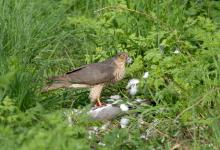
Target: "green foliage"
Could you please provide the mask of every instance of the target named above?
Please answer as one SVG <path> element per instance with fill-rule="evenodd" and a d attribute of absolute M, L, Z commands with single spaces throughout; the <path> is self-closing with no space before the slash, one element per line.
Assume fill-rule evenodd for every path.
<path fill-rule="evenodd" d="M 138 74 L 138 72 L 141 72 L 144 68 L 144 66 L 142 58 L 140 55 L 138 57 L 137 55 L 137 59 L 136 57 L 134 61 L 130 66 L 127 70 L 126 69 L 127 74 L 132 74 L 130 75 Z"/>
<path fill-rule="evenodd" d="M 201 1 L 184 1 L 172 0 L 163 1 L 155 0 L 151 1 L 139 0 L 97 0 L 93 1 L 83 0 L 62 0 L 58 1 L 46 0 L 23 0 L 19 1 L 13 0 L 0 0 L 0 134 L 0 141 L 1 149 L 171 149 L 178 145 L 183 149 L 218 149 L 220 133 L 219 125 L 220 87 L 220 28 L 220 2 L 211 0 Z M 121 51 L 126 51 L 133 59 L 133 63 L 126 68 L 126 79 L 115 86 L 105 89 L 103 93 L 105 98 L 119 91 L 125 101 L 129 102 L 136 108 L 127 115 L 131 121 L 127 129 L 120 129 L 118 119 L 114 120 L 109 128 L 96 134 L 89 135 L 89 131 L 92 126 L 101 127 L 103 123 L 93 121 L 89 119 L 85 112 L 90 108 L 83 108 L 89 104 L 87 90 L 60 90 L 45 94 L 40 93 L 40 89 L 45 85 L 44 81 L 48 77 L 60 74 L 86 63 L 98 62 L 110 57 Z M 141 80 L 138 94 L 132 97 L 127 95 L 125 88 L 126 81 L 131 78 L 137 78 Z M 142 98 L 155 102 L 156 106 L 145 104 L 137 104 L 133 99 Z M 83 113 L 79 114 L 70 110 L 74 108 L 82 109 Z M 145 71 L 149 72 L 149 76 L 146 80 L 141 77 Z M 147 138 L 140 138 L 143 133 L 148 134 Z M 72 120 L 73 125 L 67 122 L 68 118 Z M 68 116 L 63 116 L 63 112 L 67 112 Z M 105 143 L 104 147 L 97 143 Z"/>

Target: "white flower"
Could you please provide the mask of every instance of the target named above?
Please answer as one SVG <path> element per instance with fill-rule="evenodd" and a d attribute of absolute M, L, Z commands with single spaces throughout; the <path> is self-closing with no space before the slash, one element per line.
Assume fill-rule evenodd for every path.
<path fill-rule="evenodd" d="M 131 79 L 130 81 L 129 79 L 128 85 L 127 83 L 126 89 L 128 89 L 133 85 L 137 85 L 140 81 L 137 79 Z"/>
<path fill-rule="evenodd" d="M 179 54 L 181 52 L 177 49 L 173 52 L 175 54 Z"/>
<path fill-rule="evenodd" d="M 149 76 L 149 72 L 145 72 L 143 76 L 144 79 L 147 79 Z"/>
<path fill-rule="evenodd" d="M 136 85 L 132 85 L 130 90 L 129 91 L 130 95 L 134 96 L 134 94 L 135 96 L 138 91 L 138 89 Z"/>
<path fill-rule="evenodd" d="M 135 99 L 135 101 L 139 103 L 140 103 L 144 101 L 143 99 L 139 98 Z"/>
<path fill-rule="evenodd" d="M 109 97 L 111 98 L 109 99 L 117 100 L 121 98 L 121 96 L 119 95 L 113 95 Z"/>
<path fill-rule="evenodd" d="M 129 123 L 129 119 L 125 118 L 121 118 L 120 122 L 121 128 L 126 128 L 126 127 Z"/>
<path fill-rule="evenodd" d="M 129 110 L 128 106 L 125 104 L 121 104 L 120 107 L 121 110 L 125 112 Z"/>

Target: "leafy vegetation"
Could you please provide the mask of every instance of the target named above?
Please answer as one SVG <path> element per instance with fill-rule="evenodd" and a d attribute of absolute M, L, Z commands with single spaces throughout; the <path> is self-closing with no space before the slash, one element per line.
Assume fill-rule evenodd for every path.
<path fill-rule="evenodd" d="M 181 1 L 177 0 L 154 0 L 150 1 L 142 0 L 97 0 L 93 1 L 83 0 L 19 0 L 0 0 L 0 141 L 1 149 L 126 149 L 219 149 L 220 133 L 219 123 L 220 103 L 220 2 L 212 0 L 185 0 Z M 121 95 L 123 101 L 129 103 L 134 108 L 125 116 L 131 120 L 127 128 L 120 128 L 119 118 L 112 121 L 108 127 L 104 128 L 105 123 L 90 120 L 86 113 L 89 109 L 88 90 L 59 90 L 44 94 L 40 92 L 45 83 L 47 77 L 58 75 L 86 63 L 101 61 L 121 51 L 127 51 L 133 59 L 133 63 L 127 67 L 126 78 L 118 84 L 110 86 L 103 91 L 103 100 L 108 99 L 113 93 Z M 126 88 L 127 81 L 132 78 L 136 78 L 140 80 L 138 92 L 135 96 L 130 96 Z M 136 102 L 136 98 L 147 99 L 156 104 L 154 105 Z M 144 72 L 149 72 L 149 78 L 142 78 Z"/>

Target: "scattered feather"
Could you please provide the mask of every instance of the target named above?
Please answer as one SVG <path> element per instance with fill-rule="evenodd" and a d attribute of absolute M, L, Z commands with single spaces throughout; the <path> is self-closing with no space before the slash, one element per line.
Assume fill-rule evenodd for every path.
<path fill-rule="evenodd" d="M 121 110 L 125 112 L 129 110 L 129 107 L 125 104 L 121 104 L 120 107 Z"/>
<path fill-rule="evenodd" d="M 111 98 L 110 99 L 116 100 L 121 99 L 121 96 L 119 95 L 113 95 L 109 97 Z"/>
<path fill-rule="evenodd" d="M 138 91 L 138 89 L 136 85 L 135 85 L 131 86 L 131 87 L 129 91 L 130 95 L 134 96 L 134 94 L 135 96 Z"/>
<path fill-rule="evenodd" d="M 129 79 L 128 85 L 127 83 L 126 89 L 129 89 L 131 86 L 136 85 L 140 82 L 138 79 L 131 79 L 130 81 Z"/>
<path fill-rule="evenodd" d="M 121 128 L 126 128 L 129 123 L 129 119 L 125 118 L 121 118 L 120 123 Z"/>
<path fill-rule="evenodd" d="M 127 58 L 127 63 L 130 64 L 133 62 L 133 59 L 130 57 Z"/>
<path fill-rule="evenodd" d="M 142 103 L 144 100 L 140 98 L 136 98 L 135 101 L 138 103 Z"/>
<path fill-rule="evenodd" d="M 149 72 L 145 72 L 143 76 L 144 79 L 147 79 L 149 76 Z"/>

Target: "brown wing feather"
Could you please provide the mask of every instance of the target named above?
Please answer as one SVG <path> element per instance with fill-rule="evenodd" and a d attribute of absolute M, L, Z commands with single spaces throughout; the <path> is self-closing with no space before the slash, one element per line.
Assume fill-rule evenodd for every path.
<path fill-rule="evenodd" d="M 65 75 L 53 77 L 48 78 L 48 80 L 59 81 L 70 81 L 69 77 L 68 79 L 68 74 L 71 74 L 80 70 L 86 67 L 87 66 L 84 66 L 80 67 L 66 73 Z"/>
<path fill-rule="evenodd" d="M 114 75 L 113 75 L 115 68 L 114 64 L 104 63 L 94 63 L 96 64 L 91 64 L 81 68 L 68 73 L 68 74 L 65 75 L 69 82 L 74 83 L 83 84 L 87 84 L 92 85 L 107 82 L 109 82 L 114 79 Z"/>
<path fill-rule="evenodd" d="M 74 72 L 78 71 L 86 67 L 87 66 L 83 66 L 81 67 L 80 67 L 68 72 L 65 74 L 70 74 Z"/>
<path fill-rule="evenodd" d="M 73 71 L 68 72 L 64 75 L 50 78 L 50 79 L 59 83 L 59 82 L 63 82 L 80 84 L 84 84 L 93 85 L 111 81 L 115 78 L 113 73 L 114 73 L 116 67 L 114 63 L 113 62 L 114 58 L 112 58 L 105 61 L 97 63 L 86 65 L 73 70 Z"/>

